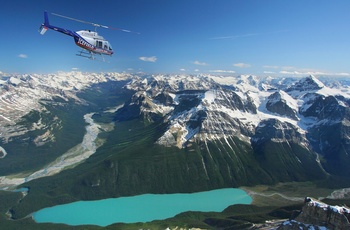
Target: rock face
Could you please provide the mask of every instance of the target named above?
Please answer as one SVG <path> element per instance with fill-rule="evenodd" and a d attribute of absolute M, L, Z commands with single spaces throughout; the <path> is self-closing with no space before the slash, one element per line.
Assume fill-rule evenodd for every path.
<path fill-rule="evenodd" d="M 288 142 L 301 143 L 306 141 L 304 135 L 300 133 L 299 133 L 297 128 L 291 124 L 287 122 L 282 122 L 276 119 L 270 119 L 260 122 L 260 123 L 258 127 L 256 128 L 254 136 L 251 138 L 252 144 L 259 144 L 263 142 L 271 140 L 277 142 Z"/>
<path fill-rule="evenodd" d="M 268 101 L 266 105 L 267 110 L 274 113 L 291 118 L 294 120 L 298 120 L 297 113 L 297 112 L 294 108 L 298 106 L 294 103 L 292 103 L 293 99 L 286 93 L 284 91 L 280 91 L 274 93 L 268 97 Z"/>
<path fill-rule="evenodd" d="M 294 218 L 281 224 L 277 229 L 279 230 L 290 229 L 327 229 L 342 230 L 346 230 L 350 229 L 350 222 L 349 224 L 350 216 L 350 210 L 348 207 L 332 206 L 326 204 L 322 202 L 307 197 L 305 200 L 305 204 L 302 209 L 300 213 L 295 213 Z"/>

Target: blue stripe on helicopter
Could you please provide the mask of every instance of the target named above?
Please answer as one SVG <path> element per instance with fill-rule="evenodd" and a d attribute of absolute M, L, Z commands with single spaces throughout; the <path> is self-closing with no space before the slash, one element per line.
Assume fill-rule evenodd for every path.
<path fill-rule="evenodd" d="M 82 38 L 80 37 L 75 37 L 75 41 L 78 46 L 84 47 L 90 50 L 92 50 L 96 49 L 96 47 L 92 45 Z"/>

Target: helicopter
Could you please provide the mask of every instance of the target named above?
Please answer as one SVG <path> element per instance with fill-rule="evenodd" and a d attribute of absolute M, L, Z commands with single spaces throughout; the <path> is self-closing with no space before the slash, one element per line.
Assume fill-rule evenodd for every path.
<path fill-rule="evenodd" d="M 130 33 L 136 33 L 131 31 L 102 25 L 73 18 L 58 14 L 54 13 L 50 13 L 53 15 L 71 20 L 77 21 L 82 23 L 89 24 L 95 27 L 95 31 L 87 30 L 74 31 L 54 26 L 49 23 L 48 14 L 45 10 L 44 13 L 44 23 L 42 23 L 39 29 L 39 34 L 44 35 L 48 29 L 50 29 L 64 34 L 73 37 L 76 45 L 83 49 L 76 55 L 94 60 L 96 59 L 95 56 L 97 54 L 102 56 L 102 61 L 105 61 L 102 55 L 106 55 L 111 56 L 114 52 L 111 44 L 96 32 L 96 28 L 99 27 L 109 29 L 119 30 Z"/>

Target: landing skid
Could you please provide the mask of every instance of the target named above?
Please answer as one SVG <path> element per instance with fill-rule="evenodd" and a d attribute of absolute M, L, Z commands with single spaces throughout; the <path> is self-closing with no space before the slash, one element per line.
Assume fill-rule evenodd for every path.
<path fill-rule="evenodd" d="M 107 61 L 106 61 L 103 55 L 99 54 L 100 56 L 101 57 L 96 57 L 96 53 L 90 52 L 84 51 L 86 50 L 82 50 L 80 51 L 75 55 L 82 57 L 89 58 L 87 59 L 98 61 L 110 63 Z"/>

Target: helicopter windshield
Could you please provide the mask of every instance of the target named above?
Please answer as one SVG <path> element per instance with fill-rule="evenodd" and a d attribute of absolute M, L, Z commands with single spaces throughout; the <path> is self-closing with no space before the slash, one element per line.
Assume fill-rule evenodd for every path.
<path fill-rule="evenodd" d="M 111 44 L 108 42 L 106 42 L 109 50 L 112 51 L 113 50 Z"/>
<path fill-rule="evenodd" d="M 106 41 L 96 40 L 96 47 L 105 49 L 106 50 L 112 51 L 112 47 L 108 41 Z"/>

